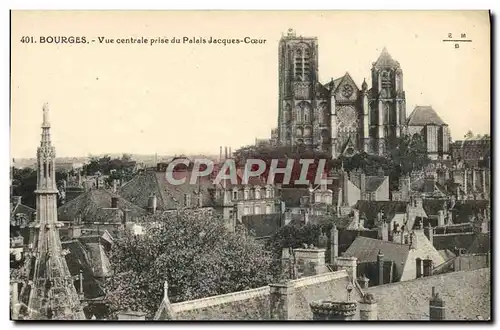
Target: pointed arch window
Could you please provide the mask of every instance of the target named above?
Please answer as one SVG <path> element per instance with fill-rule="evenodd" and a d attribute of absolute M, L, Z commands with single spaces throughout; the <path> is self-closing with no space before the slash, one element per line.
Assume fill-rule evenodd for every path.
<path fill-rule="evenodd" d="M 43 177 L 46 178 L 47 176 L 47 163 L 44 162 L 43 165 Z"/>
<path fill-rule="evenodd" d="M 294 54 L 294 58 L 295 78 L 298 80 L 304 81 L 308 80 L 308 78 L 311 68 L 311 55 L 310 51 L 304 43 L 295 50 Z"/>

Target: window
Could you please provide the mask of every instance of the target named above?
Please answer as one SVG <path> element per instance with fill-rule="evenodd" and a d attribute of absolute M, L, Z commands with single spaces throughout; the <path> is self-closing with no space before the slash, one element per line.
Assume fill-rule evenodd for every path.
<path fill-rule="evenodd" d="M 237 200 L 238 198 L 238 194 L 237 190 L 234 190 L 233 193 L 233 200 Z"/>
<path fill-rule="evenodd" d="M 185 207 L 190 207 L 191 205 L 191 195 L 189 194 L 185 194 L 184 197 L 184 201 Z"/>
<path fill-rule="evenodd" d="M 254 214 L 260 214 L 260 205 L 256 205 L 255 207 Z"/>
<path fill-rule="evenodd" d="M 246 189 L 244 191 L 244 199 L 247 200 L 249 199 L 249 191 L 250 190 Z"/>
<path fill-rule="evenodd" d="M 255 199 L 260 199 L 260 188 L 258 187 L 256 188 L 255 189 Z"/>
<path fill-rule="evenodd" d="M 266 188 L 265 196 L 266 198 L 270 198 L 271 196 L 270 189 L 268 188 Z"/>
<path fill-rule="evenodd" d="M 249 213 L 249 207 L 247 206 L 245 206 L 243 210 L 243 214 L 246 215 L 250 214 Z"/>
<path fill-rule="evenodd" d="M 272 209 L 271 205 L 267 204 L 269 205 L 266 205 L 266 214 L 268 214 L 272 213 Z"/>

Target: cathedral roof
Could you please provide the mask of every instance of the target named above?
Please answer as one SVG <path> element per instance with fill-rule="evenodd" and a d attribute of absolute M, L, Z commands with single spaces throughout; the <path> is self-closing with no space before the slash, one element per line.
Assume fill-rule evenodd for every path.
<path fill-rule="evenodd" d="M 439 116 L 434 109 L 430 106 L 416 106 L 415 108 L 408 118 L 407 123 L 410 126 L 415 126 L 436 125 L 441 126 L 446 124 Z"/>
<path fill-rule="evenodd" d="M 387 50 L 386 47 L 384 47 L 379 57 L 375 63 L 373 65 L 376 67 L 385 67 L 383 68 L 392 67 L 399 67 L 399 62 L 393 59 L 392 57 Z"/>
<path fill-rule="evenodd" d="M 331 91 L 336 91 L 343 81 L 346 81 L 354 86 L 356 90 L 360 90 L 359 89 L 357 85 L 352 78 L 348 72 L 347 71 L 344 75 L 338 78 L 334 79 L 332 77 L 332 80 L 324 85 L 327 88 Z"/>

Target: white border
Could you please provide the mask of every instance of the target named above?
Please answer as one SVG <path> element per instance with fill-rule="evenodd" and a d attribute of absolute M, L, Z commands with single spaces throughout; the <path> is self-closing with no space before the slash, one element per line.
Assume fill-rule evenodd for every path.
<path fill-rule="evenodd" d="M 9 39 L 9 9 L 117 9 L 122 10 L 145 9 L 236 9 L 243 10 L 247 9 L 316 10 L 322 9 L 353 10 L 368 9 L 375 10 L 385 9 L 430 10 L 444 9 L 453 10 L 476 9 L 491 9 L 493 14 L 498 14 L 500 1 L 496 0 L 458 0 L 443 2 L 426 0 L 412 1 L 393 0 L 389 1 L 352 0 L 332 3 L 322 0 L 312 0 L 302 1 L 290 0 L 281 2 L 266 0 L 240 1 L 182 1 L 174 2 L 143 0 L 134 2 L 125 0 L 113 2 L 100 0 L 74 1 L 70 2 L 53 0 L 41 2 L 33 0 L 29 1 L 8 1 L 2 1 L 2 21 L 0 33 L 4 45 L 8 45 Z M 1 114 L 2 136 L 0 140 L 0 152 L 3 168 L 0 172 L 0 182 L 2 187 L 0 200 L 4 201 L 1 205 L 3 224 L 7 227 L 9 216 L 9 207 L 7 202 L 9 198 L 9 175 L 8 168 L 11 162 L 9 142 L 10 142 L 9 115 L 9 86 L 10 82 L 9 73 L 9 47 L 2 47 L 2 75 L 3 91 L 1 95 L 5 110 Z M 3 313 L 2 321 L 8 328 L 15 327 L 14 323 L 8 320 L 9 297 L 8 278 L 8 272 L 4 271 L 1 281 L 1 309 Z M 5 258 L 2 264 L 7 265 L 8 253 L 7 245 L 8 239 L 8 230 L 0 230 L 1 240 L 5 247 L 2 254 Z M 248 325 L 262 327 L 290 326 L 290 324 L 265 325 L 261 324 L 230 324 L 234 326 Z M 91 323 L 83 326 L 95 329 L 110 325 Z M 497 20 L 494 35 L 494 45 L 498 43 Z M 346 328 L 341 324 L 326 324 L 327 327 Z M 494 88 L 494 94 L 500 95 L 498 84 Z M 493 204 L 500 205 L 497 192 Z M 297 325 L 303 328 L 315 326 L 301 323 Z M 498 139 L 492 130 L 495 146 Z M 138 329 L 144 325 L 129 325 Z M 384 324 L 371 324 L 370 326 L 384 326 Z M 216 327 L 220 324 L 211 325 L 205 324 L 205 326 Z M 61 326 L 73 326 L 73 324 L 66 323 Z M 496 116 L 494 124 L 498 124 L 498 116 Z M 168 325 L 168 327 L 178 327 L 182 325 Z M 416 326 L 408 323 L 403 326 Z M 495 188 L 498 183 L 495 176 Z M 52 327 L 54 323 L 44 325 Z M 438 327 L 435 324 L 425 326 Z M 492 254 L 497 262 L 496 254 Z M 495 162 L 495 167 L 500 166 Z M 495 231 L 499 225 L 495 225 Z M 364 326 L 361 324 L 354 327 Z"/>

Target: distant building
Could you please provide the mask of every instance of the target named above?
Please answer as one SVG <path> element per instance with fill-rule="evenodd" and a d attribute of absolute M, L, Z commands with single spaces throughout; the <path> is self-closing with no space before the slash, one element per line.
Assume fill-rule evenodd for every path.
<path fill-rule="evenodd" d="M 445 160 L 450 158 L 450 134 L 448 126 L 439 116 L 431 106 L 416 106 L 415 108 L 408 118 L 407 123 L 407 128 L 409 135 L 419 134 L 423 136 L 426 146 L 427 153 L 430 159 L 437 160 Z"/>
<path fill-rule="evenodd" d="M 471 138 L 471 139 L 455 141 L 451 146 L 451 151 L 452 157 L 455 163 L 462 164 L 468 167 L 490 167 L 491 151 L 491 139 L 487 137 L 476 138 Z"/>

